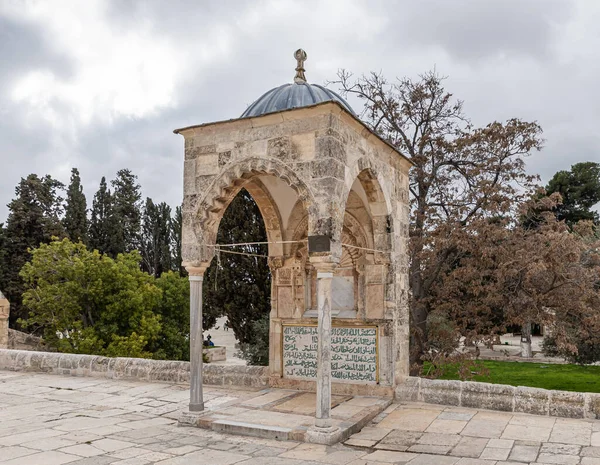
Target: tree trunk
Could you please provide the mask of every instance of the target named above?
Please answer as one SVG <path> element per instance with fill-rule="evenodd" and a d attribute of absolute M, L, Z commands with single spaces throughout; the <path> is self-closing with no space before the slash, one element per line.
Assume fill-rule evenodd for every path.
<path fill-rule="evenodd" d="M 526 358 L 531 358 L 533 357 L 531 341 L 531 323 L 526 323 L 522 325 L 520 348 L 521 346 L 521 357 Z"/>

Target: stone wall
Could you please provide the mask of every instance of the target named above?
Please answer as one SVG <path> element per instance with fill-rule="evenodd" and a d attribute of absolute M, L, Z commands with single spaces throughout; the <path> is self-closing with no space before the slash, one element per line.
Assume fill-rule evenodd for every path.
<path fill-rule="evenodd" d="M 535 388 L 475 382 L 468 382 L 445 380 L 434 380 L 422 378 L 411 377 L 396 388 L 395 396 L 397 401 L 421 402 L 469 408 L 484 409 L 572 418 L 581 418 L 600 419 L 600 394 L 549 390 Z"/>
<path fill-rule="evenodd" d="M 1 349 L 0 354 L 0 370 L 50 373 L 63 375 L 96 377 L 113 379 L 131 379 L 145 381 L 156 381 L 178 383 L 189 383 L 190 373 L 190 362 L 153 360 L 132 358 L 112 358 L 90 355 L 68 354 Z M 268 367 L 230 365 L 232 366 L 204 364 L 203 369 L 204 384 L 221 385 L 230 385 L 262 388 L 268 385 Z"/>

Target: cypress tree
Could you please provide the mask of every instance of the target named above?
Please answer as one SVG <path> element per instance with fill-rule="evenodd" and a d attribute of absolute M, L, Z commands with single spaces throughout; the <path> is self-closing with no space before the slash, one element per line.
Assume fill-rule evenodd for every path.
<path fill-rule="evenodd" d="M 5 229 L 3 234 L 4 250 L 4 271 L 1 277 L 0 288 L 11 303 L 10 323 L 13 328 L 18 318 L 27 318 L 26 312 L 21 305 L 24 286 L 19 272 L 25 263 L 30 260 L 31 256 L 28 249 L 36 248 L 42 243 L 49 243 L 53 236 L 64 237 L 64 229 L 60 220 L 63 209 L 63 199 L 58 193 L 65 188 L 63 184 L 47 175 L 41 178 L 34 174 L 30 174 L 27 178 L 22 178 L 15 189 L 16 197 L 8 204 L 9 212 Z"/>
<path fill-rule="evenodd" d="M 268 341 L 257 340 L 252 324 L 270 313 L 270 290 L 271 276 L 266 258 L 253 256 L 221 253 L 219 257 L 215 257 L 206 273 L 202 295 L 205 296 L 204 311 L 207 315 L 226 315 L 239 342 L 243 344 L 268 344 Z M 217 235 L 217 243 L 225 244 L 232 243 L 263 242 L 267 241 L 266 230 L 259 209 L 249 193 L 243 188 L 233 200 L 223 215 Z M 226 249 L 226 250 L 266 256 L 268 252 L 268 245 L 245 245 Z"/>
<path fill-rule="evenodd" d="M 116 179 L 110 182 L 113 188 L 112 201 L 112 206 L 114 218 L 114 225 L 116 229 L 114 239 L 114 253 L 121 253 L 139 249 L 140 245 L 141 211 L 141 200 L 140 187 L 137 183 L 137 177 L 128 169 L 118 170 Z"/>
<path fill-rule="evenodd" d="M 114 237 L 114 231 L 111 198 L 111 193 L 107 186 L 105 177 L 102 177 L 98 190 L 94 196 L 92 207 L 88 238 L 88 242 L 89 246 L 92 250 L 96 249 L 101 253 L 110 255 L 112 257 L 116 256 L 113 245 Z"/>
<path fill-rule="evenodd" d="M 69 186 L 67 192 L 67 200 L 65 210 L 65 215 L 63 223 L 67 237 L 73 242 L 80 241 L 87 244 L 87 205 L 86 200 L 81 183 L 80 176 L 77 169 L 73 167 Z"/>
<path fill-rule="evenodd" d="M 147 198 L 144 210 L 141 235 L 140 251 L 142 258 L 142 269 L 158 278 L 164 272 L 171 270 L 171 208 L 164 202 L 155 205 L 150 198 Z"/>
<path fill-rule="evenodd" d="M 182 209 L 180 205 L 175 208 L 175 213 L 171 222 L 171 243 L 172 257 L 171 262 L 174 271 L 179 271 L 180 276 L 187 276 L 187 272 L 182 264 L 182 257 L 181 253 L 182 243 Z"/>

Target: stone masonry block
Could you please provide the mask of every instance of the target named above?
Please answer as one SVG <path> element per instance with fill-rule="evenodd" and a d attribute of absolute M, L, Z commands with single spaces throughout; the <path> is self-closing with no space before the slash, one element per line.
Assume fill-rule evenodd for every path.
<path fill-rule="evenodd" d="M 520 386 L 515 388 L 515 404 L 514 411 L 524 413 L 540 415 L 548 415 L 549 409 L 549 392 L 544 389 L 525 387 Z"/>
<path fill-rule="evenodd" d="M 461 381 L 439 380 L 434 380 L 423 378 L 421 381 L 420 397 L 423 402 L 437 404 L 457 406 L 460 405 L 461 391 Z"/>
<path fill-rule="evenodd" d="M 549 395 L 550 397 L 549 415 L 554 416 L 572 418 L 583 418 L 585 410 L 585 395 L 581 393 L 561 391 L 550 391 Z"/>
<path fill-rule="evenodd" d="M 465 407 L 478 408 L 503 411 L 513 411 L 514 387 L 506 385 L 498 385 L 486 383 L 470 382 L 462 382 L 462 389 L 461 406 Z"/>
<path fill-rule="evenodd" d="M 403 383 L 397 386 L 395 392 L 395 400 L 403 402 L 417 402 L 421 400 L 419 395 L 420 393 L 420 386 L 422 379 L 418 377 L 406 377 Z"/>

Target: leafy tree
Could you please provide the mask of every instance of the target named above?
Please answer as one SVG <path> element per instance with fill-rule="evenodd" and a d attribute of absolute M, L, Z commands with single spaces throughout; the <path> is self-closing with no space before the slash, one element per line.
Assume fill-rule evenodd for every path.
<path fill-rule="evenodd" d="M 189 281 L 186 277 L 182 277 L 176 272 L 170 271 L 162 274 L 155 282 L 156 286 L 162 290 L 162 296 L 156 312 L 161 318 L 161 329 L 153 346 L 153 358 L 172 360 L 189 360 L 189 347 L 190 316 L 189 312 L 190 298 Z"/>
<path fill-rule="evenodd" d="M 579 357 L 577 339 L 600 341 L 596 335 L 590 340 L 586 332 L 600 330 L 600 314 L 597 310 L 600 300 L 596 287 L 600 268 L 598 243 L 589 227 L 586 231 L 583 223 L 575 234 L 569 234 L 565 224 L 556 220 L 551 210 L 556 200 L 545 198 L 538 202 L 546 205 L 536 205 L 535 209 L 546 212 L 537 228 L 523 228 L 505 219 L 494 221 L 478 219 L 470 223 L 468 228 L 457 228 L 447 233 L 458 249 L 455 258 L 459 263 L 445 269 L 433 285 L 429 318 L 430 333 L 434 334 L 442 327 L 455 341 L 435 349 L 450 352 L 457 346 L 458 338 L 464 336 L 473 341 L 491 342 L 495 334 L 504 333 L 509 325 L 526 326 L 533 321 L 553 328 L 553 339 L 557 352 L 568 357 Z M 586 327 L 574 330 L 576 321 Z M 523 211 L 532 210 L 526 204 Z"/>
<path fill-rule="evenodd" d="M 140 243 L 141 211 L 141 200 L 140 187 L 137 183 L 137 178 L 129 169 L 123 169 L 118 171 L 115 180 L 110 182 L 113 188 L 112 201 L 112 214 L 114 218 L 115 232 L 115 243 L 113 253 L 121 253 L 139 249 Z"/>
<path fill-rule="evenodd" d="M 547 185 L 546 190 L 547 194 L 557 193 L 561 195 L 562 199 L 562 203 L 556 206 L 555 213 L 559 220 L 564 220 L 571 227 L 580 220 L 590 220 L 598 223 L 598 213 L 590 209 L 600 201 L 600 164 L 593 162 L 585 162 L 572 165 L 570 171 L 563 170 L 556 173 Z"/>
<path fill-rule="evenodd" d="M 113 257 L 117 257 L 113 246 L 116 230 L 112 209 L 111 193 L 107 186 L 105 177 L 102 177 L 99 188 L 94 197 L 92 207 L 88 238 L 90 249 L 97 250 L 102 254 L 108 254 Z"/>
<path fill-rule="evenodd" d="M 30 257 L 29 249 L 37 247 L 42 243 L 50 242 L 52 236 L 62 236 L 64 232 L 60 219 L 62 212 L 62 199 L 58 193 L 65 187 L 62 183 L 48 176 L 40 178 L 36 174 L 31 174 L 25 178 L 21 179 L 15 190 L 17 196 L 8 204 L 9 214 L 3 235 L 4 249 L 4 268 L 0 288 L 11 303 L 10 323 L 13 327 L 18 318 L 27 318 L 27 310 L 21 306 L 23 287 L 23 283 L 18 272 Z"/>
<path fill-rule="evenodd" d="M 162 273 L 172 269 L 171 242 L 171 208 L 164 202 L 155 205 L 150 198 L 147 198 L 143 215 L 140 247 L 140 251 L 142 258 L 142 269 L 158 278 Z"/>
<path fill-rule="evenodd" d="M 149 349 L 156 341 L 161 331 L 161 318 L 153 310 L 159 306 L 162 292 L 154 283 L 154 278 L 139 269 L 140 258 L 138 253 L 121 254 L 114 260 L 95 251 L 90 251 L 81 243 L 75 244 L 66 239 L 43 245 L 32 251 L 32 261 L 25 264 L 20 274 L 26 284 L 26 290 L 23 294 L 23 302 L 29 311 L 29 318 L 22 323 L 28 327 L 39 328 L 49 346 L 63 352 L 97 354 L 110 356 L 151 357 Z"/>
<path fill-rule="evenodd" d="M 203 292 L 204 300 L 204 312 L 213 322 L 202 327 L 207 328 L 213 326 L 217 316 L 226 315 L 237 338 L 242 344 L 268 344 L 267 340 L 258 340 L 252 323 L 270 313 L 270 287 L 271 277 L 266 258 L 261 257 L 221 252 L 213 260 L 205 276 Z M 224 244 L 256 242 L 267 242 L 266 230 L 259 209 L 249 193 L 243 188 L 232 201 L 222 217 L 217 236 L 217 243 Z M 267 256 L 267 245 L 244 245 L 223 249 L 248 254 Z"/>
<path fill-rule="evenodd" d="M 63 220 L 63 224 L 67 236 L 73 241 L 77 241 L 81 240 L 83 243 L 87 243 L 87 205 L 78 169 L 73 167 L 69 186 L 67 190 L 67 200 L 65 208 L 65 215 Z"/>
<path fill-rule="evenodd" d="M 239 356 L 247 361 L 248 365 L 259 366 L 269 366 L 269 344 L 265 341 L 269 341 L 270 323 L 270 318 L 268 314 L 261 316 L 260 319 L 252 321 L 251 325 L 254 336 L 254 342 L 250 343 L 241 343 L 240 346 Z"/>
<path fill-rule="evenodd" d="M 535 178 L 526 174 L 524 168 L 524 157 L 541 147 L 541 128 L 536 124 L 513 119 L 504 123 L 494 122 L 480 128 L 473 127 L 463 112 L 462 102 L 454 99 L 443 87 L 443 78 L 434 72 L 429 72 L 414 80 L 405 78 L 390 84 L 383 76 L 374 73 L 354 80 L 348 72 L 340 71 L 338 82 L 344 93 L 358 96 L 364 103 L 362 117 L 370 127 L 412 160 L 415 165 L 411 172 L 410 187 L 411 199 L 410 250 L 411 259 L 409 273 L 411 304 L 411 359 L 416 369 L 428 347 L 428 317 L 432 310 L 432 287 L 439 281 L 442 271 L 455 261 L 459 248 L 449 233 L 460 228 L 469 228 L 473 222 L 499 215 L 513 214 L 520 200 L 531 197 Z"/>

